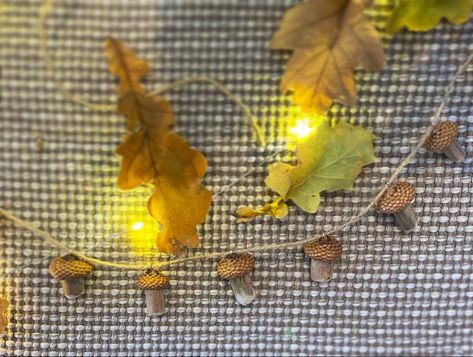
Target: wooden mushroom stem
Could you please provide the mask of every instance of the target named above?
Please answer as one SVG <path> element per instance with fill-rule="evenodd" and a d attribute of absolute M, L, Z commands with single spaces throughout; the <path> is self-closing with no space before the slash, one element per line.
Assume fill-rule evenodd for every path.
<path fill-rule="evenodd" d="M 164 314 L 166 310 L 164 293 L 163 289 L 146 289 L 145 291 L 147 310 L 148 315 L 153 315 L 158 316 Z"/>
<path fill-rule="evenodd" d="M 236 300 L 242 305 L 247 305 L 251 303 L 256 297 L 256 292 L 252 284 L 250 277 L 246 275 L 241 278 L 235 278 L 228 280 L 234 293 Z"/>
<path fill-rule="evenodd" d="M 410 232 L 414 230 L 417 224 L 417 219 L 416 214 L 414 210 L 411 205 L 406 205 L 403 209 L 396 213 L 394 213 L 395 218 L 398 225 L 404 232 Z"/>
<path fill-rule="evenodd" d="M 459 145 L 456 140 L 453 143 L 446 148 L 443 152 L 445 155 L 453 161 L 457 163 L 458 163 L 462 162 L 465 158 L 466 154 L 464 150 Z"/>
<path fill-rule="evenodd" d="M 60 280 L 64 295 L 69 299 L 74 299 L 78 297 L 84 293 L 85 288 L 84 279 L 82 278 L 67 278 L 69 279 Z"/>
<path fill-rule="evenodd" d="M 330 280 L 332 276 L 332 262 L 326 262 L 313 259 L 311 259 L 311 263 L 310 270 L 311 279 L 316 282 L 325 282 Z"/>

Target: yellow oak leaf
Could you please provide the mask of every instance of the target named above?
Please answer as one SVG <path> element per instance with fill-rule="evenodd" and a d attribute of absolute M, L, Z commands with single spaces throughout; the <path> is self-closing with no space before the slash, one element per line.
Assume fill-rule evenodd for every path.
<path fill-rule="evenodd" d="M 343 189 L 352 189 L 354 181 L 364 166 L 376 161 L 373 143 L 373 135 L 360 126 L 354 126 L 341 121 L 333 127 L 326 122 L 317 127 L 309 136 L 299 143 L 297 154 L 297 165 L 293 166 L 285 163 L 277 163 L 270 166 L 268 176 L 265 182 L 267 186 L 280 195 L 285 200 L 291 200 L 306 212 L 313 213 L 317 211 L 320 201 L 320 193 L 324 191 L 331 192 Z"/>
<path fill-rule="evenodd" d="M 292 100 L 306 110 L 321 113 L 327 111 L 335 100 L 350 107 L 356 102 L 356 92 L 354 76 L 354 70 L 358 65 L 368 70 L 379 70 L 384 66 L 385 60 L 383 45 L 378 34 L 364 12 L 370 1 L 362 0 L 310 0 L 288 10 L 285 15 L 278 30 L 274 35 L 270 45 L 271 49 L 293 50 L 292 56 L 287 65 L 281 84 L 282 92 L 293 92 Z"/>
<path fill-rule="evenodd" d="M 197 247 L 199 239 L 195 226 L 204 222 L 210 206 L 211 194 L 200 182 L 207 169 L 207 161 L 201 153 L 194 149 L 182 138 L 170 130 L 175 121 L 170 103 L 158 96 L 146 96 L 139 80 L 150 71 L 148 64 L 140 59 L 119 41 L 114 39 L 109 39 L 106 44 L 106 50 L 110 72 L 119 78 L 118 92 L 119 96 L 117 113 L 127 117 L 127 128 L 129 132 L 125 135 L 123 143 L 119 145 L 116 151 L 122 158 L 118 182 L 118 186 L 123 189 L 131 189 L 143 184 L 153 183 L 155 190 L 148 202 L 148 210 L 160 225 L 157 241 L 158 248 L 163 252 L 173 254 L 180 254 L 184 247 Z"/>
<path fill-rule="evenodd" d="M 207 162 L 203 155 L 191 147 L 177 134 L 169 133 L 164 140 L 162 153 L 157 158 L 156 164 L 161 174 L 154 178 L 155 191 L 148 202 L 148 208 L 151 214 L 161 224 L 162 229 L 158 235 L 157 244 L 161 251 L 173 254 L 179 254 L 183 247 L 197 247 L 199 240 L 195 226 L 204 222 L 211 203 L 211 192 L 200 185 L 200 179 L 204 174 L 207 168 Z"/>
<path fill-rule="evenodd" d="M 386 28 L 387 32 L 393 34 L 399 31 L 401 28 L 406 27 L 411 31 L 427 31 L 433 28 L 444 18 L 454 24 L 461 24 L 465 22 L 469 19 L 473 5 L 471 0 L 400 0 L 389 19 Z"/>
<path fill-rule="evenodd" d="M 236 213 L 237 215 L 237 223 L 247 222 L 252 220 L 260 216 L 264 215 L 268 215 L 274 218 L 281 218 L 285 217 L 288 213 L 288 207 L 281 197 L 280 197 L 273 202 L 259 207 L 254 209 L 250 207 L 244 206 L 238 208 Z"/>

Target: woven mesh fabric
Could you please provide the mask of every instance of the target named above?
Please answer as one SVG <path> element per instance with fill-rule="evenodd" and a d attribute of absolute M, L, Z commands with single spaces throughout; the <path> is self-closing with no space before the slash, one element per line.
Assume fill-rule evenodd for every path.
<path fill-rule="evenodd" d="M 349 354 L 472 355 L 473 276 L 472 239 L 473 144 L 472 67 L 458 80 L 444 114 L 460 126 L 459 142 L 467 151 L 467 159 L 460 165 L 424 151 L 402 172 L 402 178 L 416 184 L 418 195 L 413 205 L 420 219 L 415 233 L 403 234 L 393 225 L 393 217 L 372 212 L 341 235 L 344 253 L 334 268 L 334 280 L 323 284 L 310 283 L 308 258 L 298 249 L 258 254 L 252 279 L 259 296 L 249 307 L 238 306 L 227 283 L 217 278 L 214 261 L 189 262 L 166 271 L 172 283 L 166 295 L 168 311 L 163 317 L 147 317 L 143 293 L 134 287 L 138 272 L 98 267 L 86 282 L 86 293 L 75 302 L 64 299 L 58 283 L 47 274 L 48 262 L 60 253 L 29 232 L 0 219 L 0 291 L 10 302 L 8 331 L 0 338 L 0 353 L 11 356 L 118 356 L 181 355 L 215 356 Z M 199 230 L 203 238 L 201 246 L 191 254 L 300 239 L 342 223 L 368 203 L 377 188 L 409 151 L 428 124 L 449 79 L 472 50 L 473 20 L 461 27 L 443 23 L 429 33 L 400 33 L 389 43 L 386 68 L 378 73 L 357 73 L 358 107 L 351 109 L 334 108 L 329 116 L 359 122 L 375 134 L 379 162 L 366 168 L 351 192 L 324 193 L 319 213 L 309 216 L 292 206 L 288 218 L 278 221 L 266 217 L 251 223 L 237 224 L 232 215 L 240 204 L 260 204 L 274 197 L 264 185 L 267 157 L 285 148 L 292 109 L 277 87 L 289 54 L 269 51 L 266 46 L 284 11 L 298 0 L 81 0 L 58 0 L 48 20 L 49 47 L 62 79 L 74 93 L 99 103 L 114 103 L 115 80 L 107 73 L 102 44 L 106 36 L 116 35 L 152 64 L 152 73 L 144 83 L 149 88 L 187 76 L 206 75 L 220 80 L 252 107 L 270 143 L 266 149 L 258 148 L 240 110 L 208 84 L 194 84 L 165 95 L 172 103 L 177 120 L 176 130 L 207 156 L 210 166 L 204 182 L 215 193 L 238 178 L 242 180 L 215 198 L 208 220 Z M 142 216 L 149 191 L 145 188 L 123 193 L 115 185 L 119 161 L 113 153 L 124 131 L 124 119 L 111 113 L 93 112 L 66 101 L 56 90 L 40 59 L 36 27 L 40 0 L 4 0 L 0 6 L 0 205 L 37 224 L 68 245 L 104 260 L 135 263 L 145 261 L 151 255 L 131 245 L 126 233 L 130 217 Z M 373 19 L 381 21 L 390 8 L 378 6 Z M 256 167 L 247 177 L 241 176 Z"/>

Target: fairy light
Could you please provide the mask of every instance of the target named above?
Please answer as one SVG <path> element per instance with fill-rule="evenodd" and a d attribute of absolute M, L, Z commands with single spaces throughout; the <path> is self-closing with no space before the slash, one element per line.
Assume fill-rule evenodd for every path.
<path fill-rule="evenodd" d="M 134 231 L 138 231 L 143 229 L 144 227 L 144 223 L 141 221 L 137 221 L 135 222 L 131 225 L 131 229 Z"/>
<path fill-rule="evenodd" d="M 302 139 L 308 136 L 313 130 L 313 129 L 310 124 L 309 119 L 305 118 L 306 119 L 301 119 L 297 120 L 295 126 L 289 129 L 289 132 L 294 135 L 297 136 L 298 139 Z"/>
<path fill-rule="evenodd" d="M 135 209 L 134 214 L 127 213 L 127 218 L 126 241 L 131 251 L 134 255 L 141 256 L 156 253 L 156 238 L 159 230 L 156 222 L 149 214 L 145 208 L 141 209 Z"/>

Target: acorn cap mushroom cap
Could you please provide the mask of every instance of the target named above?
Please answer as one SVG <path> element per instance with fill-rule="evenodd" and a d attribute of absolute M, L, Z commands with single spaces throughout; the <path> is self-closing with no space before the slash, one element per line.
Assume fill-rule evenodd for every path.
<path fill-rule="evenodd" d="M 218 263 L 217 268 L 217 272 L 220 277 L 226 279 L 233 279 L 242 277 L 253 269 L 255 264 L 255 259 L 251 254 L 247 253 L 231 253 L 224 258 Z"/>
<path fill-rule="evenodd" d="M 82 278 L 86 276 L 93 271 L 93 266 L 89 263 L 85 261 L 80 259 L 76 256 L 72 254 L 69 254 L 62 257 L 57 257 L 52 260 L 49 266 L 49 271 L 52 276 L 58 280 L 62 280 L 74 278 Z"/>
<path fill-rule="evenodd" d="M 341 255 L 342 251 L 342 246 L 341 242 L 331 235 L 328 235 L 315 240 L 311 242 L 304 245 L 304 252 L 312 259 L 320 261 L 329 263 L 334 261 L 338 259 Z"/>
<path fill-rule="evenodd" d="M 415 197 L 416 193 L 415 186 L 410 183 L 401 181 L 398 181 L 391 184 L 384 193 L 381 198 L 377 201 L 376 206 L 377 210 L 383 213 L 393 214 L 399 212 L 412 202 Z"/>
<path fill-rule="evenodd" d="M 155 290 L 162 289 L 168 286 L 169 282 L 168 278 L 159 272 L 155 270 L 150 270 L 141 275 L 137 279 L 136 284 L 138 288 L 146 290 Z"/>
<path fill-rule="evenodd" d="M 442 121 L 435 125 L 430 135 L 427 139 L 424 145 L 426 149 L 432 152 L 436 153 L 441 152 L 448 148 L 456 139 L 458 134 L 458 128 L 457 124 L 451 121 Z"/>

